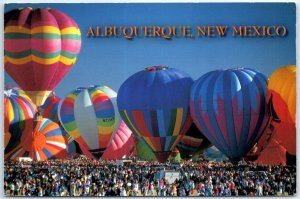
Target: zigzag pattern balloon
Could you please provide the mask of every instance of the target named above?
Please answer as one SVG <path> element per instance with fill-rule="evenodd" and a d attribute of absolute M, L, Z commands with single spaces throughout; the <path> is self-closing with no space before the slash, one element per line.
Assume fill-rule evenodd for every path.
<path fill-rule="evenodd" d="M 220 70 L 214 71 L 207 73 L 198 79 L 193 85 L 190 97 L 190 101 L 191 113 L 193 120 L 202 133 L 207 137 L 210 142 L 214 145 L 222 152 L 228 156 L 232 162 L 236 163 L 248 152 L 266 128 L 269 118 L 266 99 L 267 91 L 267 80 L 264 75 L 254 70 L 247 68 L 236 68 L 238 69 Z"/>

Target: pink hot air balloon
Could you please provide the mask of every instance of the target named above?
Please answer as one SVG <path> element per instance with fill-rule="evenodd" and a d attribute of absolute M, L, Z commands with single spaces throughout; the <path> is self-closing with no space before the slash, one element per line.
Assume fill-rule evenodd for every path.
<path fill-rule="evenodd" d="M 102 157 L 102 158 L 107 159 L 120 159 L 125 156 L 129 156 L 133 150 L 135 145 L 135 141 L 133 137 L 132 132 L 126 125 L 123 121 L 122 121 L 110 144 L 105 151 Z"/>
<path fill-rule="evenodd" d="M 60 11 L 49 8 L 40 8 L 36 9 L 28 8 L 22 8 L 9 11 L 4 16 L 4 69 L 26 93 L 31 98 L 33 103 L 38 107 L 42 105 L 47 97 L 69 71 L 75 63 L 81 47 L 81 35 L 79 27 L 71 17 Z"/>

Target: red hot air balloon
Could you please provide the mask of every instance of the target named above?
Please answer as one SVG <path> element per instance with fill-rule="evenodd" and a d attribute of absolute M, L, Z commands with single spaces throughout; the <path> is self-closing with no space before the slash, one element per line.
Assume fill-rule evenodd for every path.
<path fill-rule="evenodd" d="M 59 102 L 60 104 L 61 99 L 54 94 L 53 92 L 46 100 L 44 104 L 40 107 L 40 109 L 42 113 L 43 118 L 47 118 L 52 120 L 53 121 L 57 123 L 60 123 L 58 116 L 58 111 L 57 113 Z"/>
<path fill-rule="evenodd" d="M 269 142 L 267 146 L 265 148 L 260 154 L 260 155 L 256 161 L 258 164 L 269 165 L 286 165 L 286 149 L 281 145 L 279 141 L 278 141 L 272 137 L 271 137 Z"/>
<path fill-rule="evenodd" d="M 4 32 L 4 62 L 5 70 L 27 94 L 37 106 L 41 106 L 47 97 L 72 67 L 75 62 L 81 46 L 81 33 L 75 21 L 67 15 L 57 10 L 48 8 L 48 9 L 38 8 L 40 9 L 23 8 L 25 9 L 18 9 L 5 13 Z"/>

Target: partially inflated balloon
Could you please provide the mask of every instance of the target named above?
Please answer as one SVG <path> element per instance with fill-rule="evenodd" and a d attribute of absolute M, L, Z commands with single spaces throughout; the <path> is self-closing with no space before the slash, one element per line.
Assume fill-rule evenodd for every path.
<path fill-rule="evenodd" d="M 41 112 L 43 118 L 47 118 L 57 123 L 60 123 L 58 116 L 58 108 L 60 101 L 61 101 L 59 97 L 58 97 L 54 94 L 53 94 L 49 96 L 44 103 L 40 108 Z"/>
<path fill-rule="evenodd" d="M 296 123 L 295 125 L 296 119 L 296 66 L 287 66 L 278 69 L 272 73 L 269 79 L 268 86 L 268 99 L 273 101 L 274 110 L 279 120 L 273 124 L 276 130 L 276 136 L 278 140 L 282 142 L 282 144 L 287 150 L 291 154 L 296 155 Z"/>
<path fill-rule="evenodd" d="M 121 121 L 117 108 L 116 102 L 117 94 L 113 90 L 106 86 L 92 86 L 88 87 L 81 87 L 68 94 L 66 98 L 62 100 L 58 110 L 59 118 L 63 127 L 67 132 L 80 146 L 86 148 L 95 158 L 100 158 L 110 142 L 112 137 L 118 129 Z"/>
<path fill-rule="evenodd" d="M 175 147 L 172 152 L 170 158 L 169 156 L 169 160 L 172 162 L 176 162 L 179 163 L 181 160 L 181 155 L 179 149 L 176 147 Z"/>
<path fill-rule="evenodd" d="M 162 162 L 166 161 L 171 152 L 178 142 L 180 137 L 185 133 L 186 129 L 190 126 L 191 122 L 189 115 L 189 94 L 193 81 L 191 77 L 182 71 L 164 66 L 158 66 L 156 67 L 151 67 L 136 73 L 127 79 L 121 86 L 118 93 L 118 105 L 121 116 L 127 125 L 137 137 L 140 137 L 149 145 L 156 155 L 157 159 Z"/>
<path fill-rule="evenodd" d="M 122 159 L 123 156 L 129 157 L 135 145 L 136 144 L 131 131 L 126 125 L 123 121 L 122 121 L 110 144 L 105 151 L 102 157 L 104 159 L 114 159 L 114 160 L 118 159 Z"/>
<path fill-rule="evenodd" d="M 267 81 L 264 75 L 254 70 L 246 68 L 237 68 L 237 69 L 210 71 L 198 79 L 194 84 L 192 88 L 190 106 L 191 104 L 191 113 L 193 120 L 202 133 L 206 136 L 208 140 L 222 152 L 227 155 L 232 162 L 237 163 L 251 148 L 266 128 L 270 117 L 268 113 L 266 97 L 267 93 Z"/>
<path fill-rule="evenodd" d="M 80 31 L 75 21 L 67 15 L 57 10 L 48 8 L 48 9 L 38 8 L 40 9 L 23 8 L 25 9 L 18 9 L 5 13 L 4 30 L 4 60 L 5 70 L 28 95 L 37 106 L 41 106 L 46 98 L 62 79 L 72 67 L 75 62 L 81 46 L 81 36 Z"/>
<path fill-rule="evenodd" d="M 33 119 L 36 112 L 36 108 L 28 96 L 21 90 L 19 88 L 6 86 L 4 90 L 4 122 L 5 144 L 5 154 L 11 152 L 20 142 L 21 137 L 23 132 L 28 126 L 26 121 Z"/>
<path fill-rule="evenodd" d="M 61 130 L 58 124 L 51 121 L 51 120 L 44 118 L 36 123 L 32 120 L 27 124 L 31 127 L 24 130 L 21 138 L 21 142 L 6 158 L 10 159 L 14 159 L 18 157 L 29 157 L 35 160 L 45 160 L 58 158 L 63 159 L 68 155 L 66 150 L 67 146 L 67 141 L 63 135 Z"/>
<path fill-rule="evenodd" d="M 85 148 L 81 147 L 72 137 L 68 136 L 68 144 L 67 149 L 68 155 L 72 156 L 74 155 L 83 154 L 87 154 L 85 151 Z M 87 156 L 90 158 L 93 158 L 92 154 L 91 156 Z M 88 152 L 89 155 L 90 153 Z"/>
<path fill-rule="evenodd" d="M 228 158 L 220 151 L 214 146 L 210 147 L 204 150 L 204 154 L 203 154 L 205 159 L 211 161 L 220 162 L 228 160 Z"/>
<path fill-rule="evenodd" d="M 256 161 L 256 163 L 266 165 L 286 165 L 286 150 L 280 143 L 280 142 L 275 139 L 271 137 L 269 142 L 268 144 L 260 154 L 260 155 Z"/>
<path fill-rule="evenodd" d="M 199 130 L 195 124 L 193 123 L 189 129 L 188 130 L 186 134 L 182 137 L 177 145 L 178 150 L 179 148 L 181 158 L 185 159 L 186 160 L 191 159 L 194 154 L 202 152 L 202 151 L 210 146 L 211 146 L 211 144 L 207 139 Z"/>

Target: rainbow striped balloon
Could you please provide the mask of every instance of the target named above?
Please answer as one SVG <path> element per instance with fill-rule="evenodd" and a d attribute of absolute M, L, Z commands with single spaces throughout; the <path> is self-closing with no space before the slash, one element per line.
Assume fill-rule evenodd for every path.
<path fill-rule="evenodd" d="M 91 156 L 87 152 L 92 154 L 95 158 L 100 158 L 110 142 L 112 137 L 118 129 L 121 121 L 117 108 L 116 101 L 117 94 L 113 90 L 106 86 L 91 86 L 89 87 L 82 87 L 75 90 L 68 95 L 61 103 L 58 109 L 59 120 L 64 128 L 68 133 L 81 147 L 87 149 L 84 153 L 88 156 Z"/>
<path fill-rule="evenodd" d="M 61 159 L 65 158 L 67 155 L 67 139 L 63 135 L 61 130 L 58 124 L 48 119 L 43 118 L 42 121 L 38 121 L 34 126 L 34 122 L 28 123 L 31 127 L 24 131 L 22 136 L 20 145 L 11 153 L 6 158 L 10 159 L 14 159 L 18 157 L 30 157 L 34 160 L 45 160 L 58 158 Z"/>
<path fill-rule="evenodd" d="M 23 132 L 28 126 L 26 120 L 32 120 L 36 112 L 36 108 L 28 96 L 20 89 L 16 87 L 6 86 L 4 89 L 4 110 L 5 144 L 5 154 L 11 152 L 20 142 L 21 137 Z"/>
<path fill-rule="evenodd" d="M 81 44 L 81 35 L 80 30 L 74 20 L 65 14 L 57 10 L 48 8 L 48 9 L 39 8 L 34 10 L 30 8 L 18 9 L 5 13 L 4 42 L 4 63 L 6 71 L 16 82 L 31 98 L 36 105 L 40 106 L 46 98 L 71 68 L 72 65 L 76 62 L 76 58 L 80 50 Z"/>

